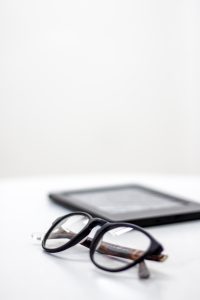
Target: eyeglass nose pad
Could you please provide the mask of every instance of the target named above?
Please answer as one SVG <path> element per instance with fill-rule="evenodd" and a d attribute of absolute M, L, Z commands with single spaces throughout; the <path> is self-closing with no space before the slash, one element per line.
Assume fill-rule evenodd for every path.
<path fill-rule="evenodd" d="M 84 242 L 84 241 L 88 239 L 88 236 L 87 236 L 84 238 L 79 242 L 80 244 Z"/>
<path fill-rule="evenodd" d="M 81 244 L 82 243 L 88 239 L 90 238 L 94 238 L 91 236 L 92 229 L 79 243 Z"/>
<path fill-rule="evenodd" d="M 92 241 L 95 235 L 99 228 L 101 228 L 101 226 L 99 225 L 97 226 L 96 226 L 92 229 L 90 231 L 79 243 L 82 243 L 87 240 L 90 240 L 90 243 Z"/>
<path fill-rule="evenodd" d="M 31 234 L 31 237 L 32 241 L 37 242 L 41 242 L 44 236 L 44 234 L 43 233 L 35 232 Z"/>

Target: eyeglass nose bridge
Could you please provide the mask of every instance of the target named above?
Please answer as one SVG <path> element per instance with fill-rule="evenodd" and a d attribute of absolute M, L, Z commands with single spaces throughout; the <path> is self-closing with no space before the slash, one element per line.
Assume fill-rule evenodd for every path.
<path fill-rule="evenodd" d="M 90 231 L 87 235 L 85 231 L 85 237 L 78 243 L 85 244 L 86 247 L 90 248 L 91 243 L 92 244 L 94 237 L 95 239 L 96 233 L 97 235 L 100 229 L 101 229 L 103 225 L 108 223 L 107 221 L 99 218 L 95 218 L 91 219 L 89 226 L 90 228 Z M 100 226 L 94 234 L 93 236 L 90 236 L 90 233 L 98 226 Z"/>
<path fill-rule="evenodd" d="M 74 237 L 69 243 L 67 248 L 74 246 L 79 243 L 83 243 L 87 241 L 88 236 L 93 229 L 97 226 L 102 226 L 108 222 L 104 220 L 99 218 L 92 218 L 85 228 L 79 233 L 75 236 Z M 92 238 L 91 242 L 90 240 L 90 245 L 88 245 L 89 249 L 94 238 Z"/>

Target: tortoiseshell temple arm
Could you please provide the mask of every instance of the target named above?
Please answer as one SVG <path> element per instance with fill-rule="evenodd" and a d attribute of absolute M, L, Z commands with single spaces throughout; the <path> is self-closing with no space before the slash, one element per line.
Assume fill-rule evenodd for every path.
<path fill-rule="evenodd" d="M 105 242 L 101 242 L 100 246 L 98 249 L 98 250 L 100 253 L 114 256 L 117 256 L 133 260 L 136 260 L 140 258 L 144 253 L 144 251 L 120 246 Z M 145 258 L 145 259 L 158 262 L 162 262 L 166 260 L 167 259 L 167 255 L 161 254 L 159 255 L 150 255 Z M 87 241 L 88 240 L 84 241 L 87 242 Z"/>
<path fill-rule="evenodd" d="M 144 253 L 142 250 L 134 249 L 117 245 L 111 244 L 113 243 L 104 242 L 102 241 L 98 249 L 98 252 L 109 255 L 116 256 L 133 260 L 136 260 L 140 258 Z M 70 231 L 66 232 L 60 228 L 58 233 L 58 231 L 54 233 L 52 232 L 49 238 L 53 239 L 62 238 L 66 238 L 70 239 L 74 237 L 75 235 L 76 234 Z M 159 254 L 157 255 L 150 255 L 145 258 L 145 259 L 158 262 L 162 262 L 166 260 L 168 256 L 164 254 Z M 92 238 L 88 237 L 84 240 L 80 244 L 88 248 L 90 248 L 91 242 L 92 242 Z"/>

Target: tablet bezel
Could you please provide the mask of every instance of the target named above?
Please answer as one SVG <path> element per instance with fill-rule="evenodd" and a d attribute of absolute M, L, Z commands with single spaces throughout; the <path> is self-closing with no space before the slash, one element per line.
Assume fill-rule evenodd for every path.
<path fill-rule="evenodd" d="M 188 200 L 175 196 L 141 185 L 137 184 L 128 184 L 124 185 L 108 186 L 104 187 L 92 188 L 73 190 L 51 193 L 49 195 L 50 199 L 59 204 L 65 207 L 75 210 L 79 210 L 87 212 L 94 216 L 103 218 L 109 221 L 117 221 L 130 222 L 144 227 L 149 226 L 154 226 L 164 224 L 174 223 L 183 221 L 199 219 L 200 217 L 200 204 L 190 200 Z M 143 210 L 135 212 L 130 212 L 118 214 L 113 214 L 108 212 L 102 211 L 97 208 L 95 208 L 89 204 L 84 204 L 77 198 L 72 200 L 68 197 L 75 195 L 73 194 L 93 193 L 122 190 L 123 189 L 135 189 L 140 190 L 148 194 L 160 196 L 174 202 L 178 202 L 182 204 L 180 206 L 162 209 Z"/>

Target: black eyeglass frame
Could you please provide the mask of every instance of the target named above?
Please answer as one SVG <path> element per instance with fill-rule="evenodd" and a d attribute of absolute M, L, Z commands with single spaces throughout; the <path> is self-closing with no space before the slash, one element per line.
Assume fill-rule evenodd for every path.
<path fill-rule="evenodd" d="M 99 268 L 105 271 L 112 272 L 118 272 L 126 270 L 136 265 L 145 260 L 149 256 L 156 255 L 160 255 L 164 249 L 162 245 L 150 234 L 142 228 L 134 224 L 121 222 L 109 222 L 103 219 L 99 218 L 93 218 L 90 214 L 83 212 L 77 212 L 73 213 L 70 213 L 66 215 L 62 216 L 58 218 L 54 221 L 49 229 L 46 233 L 42 241 L 42 246 L 45 251 L 51 253 L 55 253 L 63 251 L 74 246 L 79 243 L 83 240 L 89 235 L 93 228 L 99 225 L 102 226 L 100 229 L 98 229 L 93 238 L 91 244 L 89 248 L 89 252 L 91 261 Z M 127 227 L 132 228 L 144 234 L 149 238 L 150 242 L 149 248 L 136 260 L 129 264 L 123 267 L 115 269 L 110 269 L 102 266 L 97 263 L 94 259 L 94 255 L 96 247 L 103 236 L 106 232 L 117 227 Z M 60 222 L 66 218 L 72 216 L 76 215 L 82 215 L 88 218 L 89 221 L 82 230 L 69 240 L 63 245 L 59 247 L 55 248 L 49 248 L 45 246 L 47 240 L 49 236 L 52 231 Z"/>

